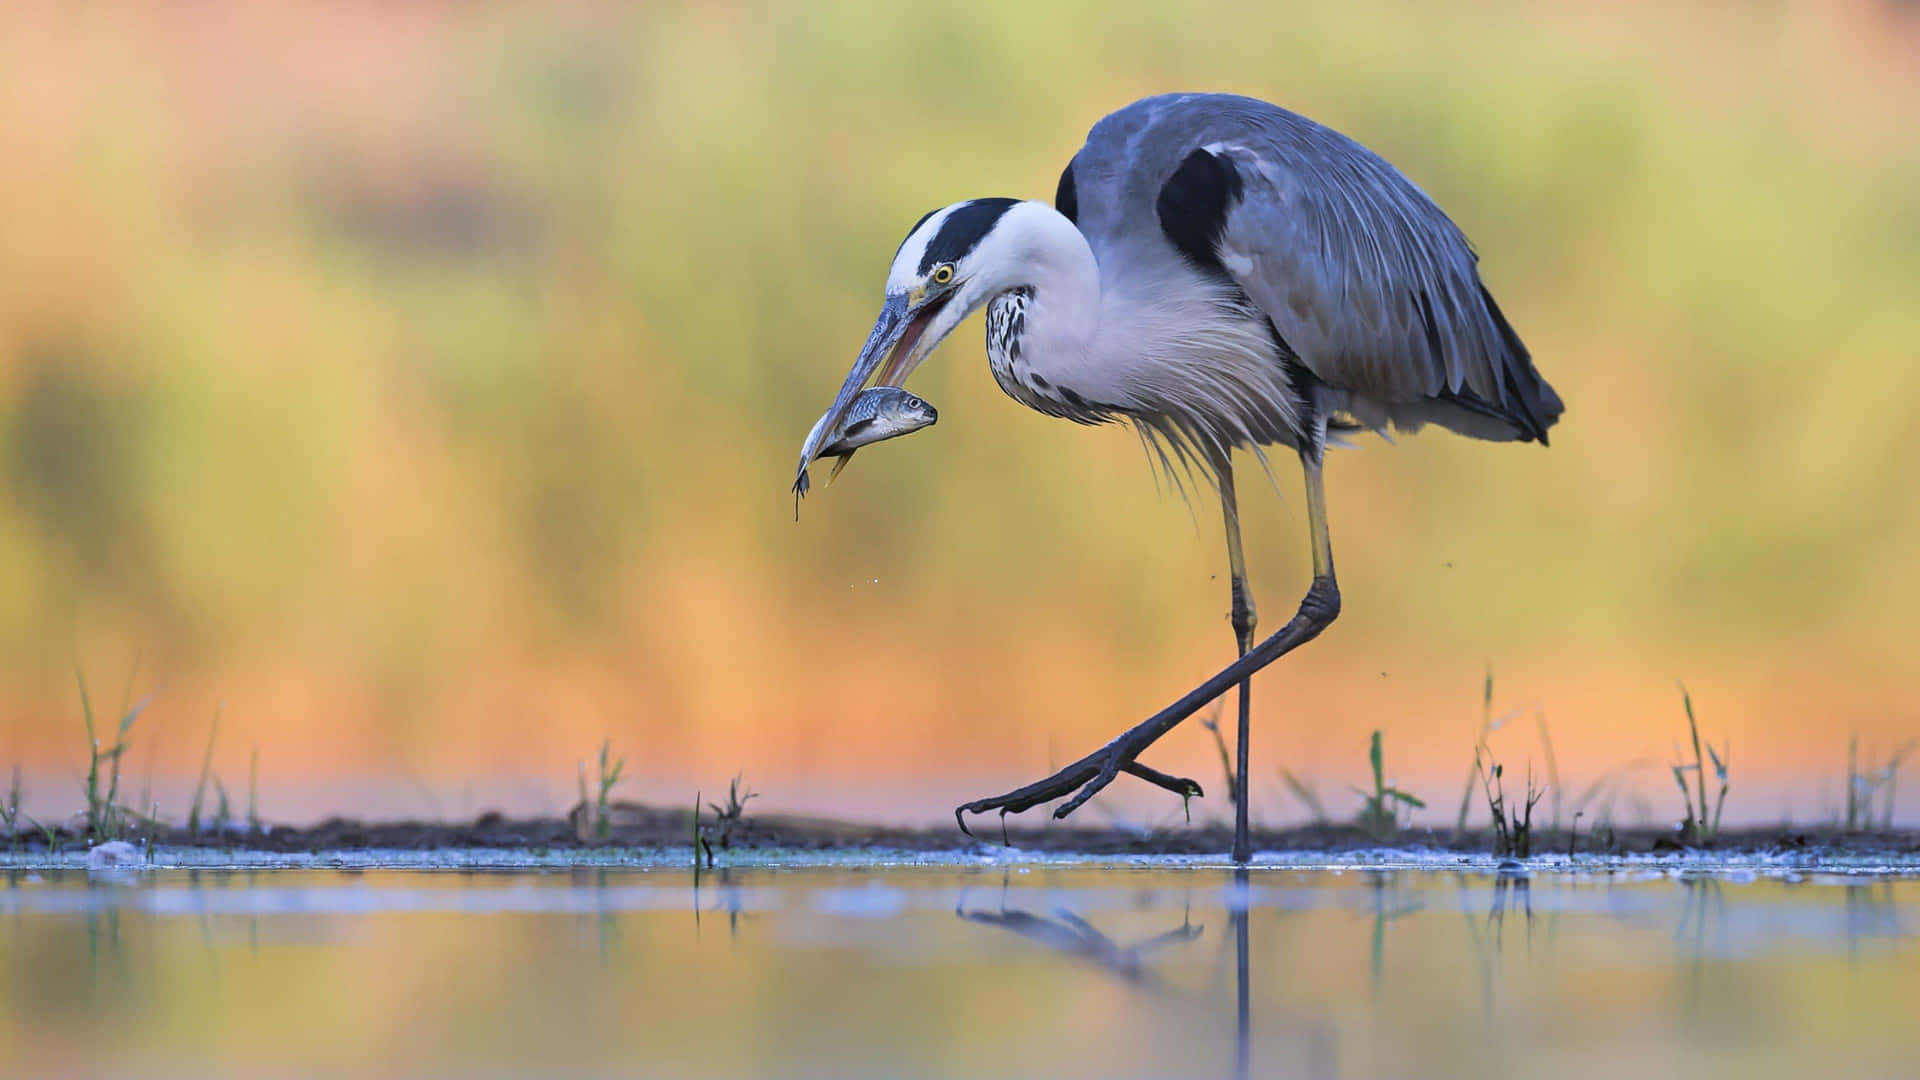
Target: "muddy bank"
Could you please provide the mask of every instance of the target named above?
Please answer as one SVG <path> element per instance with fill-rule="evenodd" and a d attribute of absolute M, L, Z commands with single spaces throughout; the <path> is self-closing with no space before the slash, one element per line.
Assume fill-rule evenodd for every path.
<path fill-rule="evenodd" d="M 576 812 L 566 818 L 511 818 L 493 812 L 459 823 L 411 821 L 365 822 L 337 817 L 307 828 L 267 824 L 256 830 L 232 826 L 192 833 L 178 826 L 134 824 L 123 839 L 170 848 L 315 854 L 346 851 L 649 849 L 688 848 L 695 839 L 691 808 L 663 808 L 624 803 L 612 807 L 604 834 L 590 816 Z M 1543 830 L 1532 838 L 1529 854 L 1631 855 L 1686 851 L 1752 855 L 1814 853 L 1850 856 L 1920 856 L 1920 831 L 1847 832 L 1843 830 L 1776 826 L 1727 830 L 1706 844 L 1682 844 L 1672 829 L 1635 829 L 1573 835 Z M 957 852 L 1001 846 L 1003 835 L 997 819 L 970 820 L 971 838 L 954 827 L 905 828 L 782 814 L 749 814 L 731 824 L 701 813 L 700 840 L 718 856 L 730 851 L 850 851 L 882 848 L 908 852 Z M 1231 829 L 1224 825 L 1198 823 L 1159 830 L 1032 824 L 1008 817 L 1004 841 L 1023 850 L 1046 853 L 1096 855 L 1217 854 L 1231 847 Z M 1443 830 L 1408 829 L 1389 839 L 1376 838 L 1356 826 L 1328 824 L 1254 830 L 1255 847 L 1263 851 L 1338 853 L 1386 848 L 1479 855 L 1493 854 L 1491 833 L 1483 828 L 1458 836 Z M 23 831 L 0 844 L 21 853 L 83 852 L 95 839 L 73 824 L 50 831 Z"/>

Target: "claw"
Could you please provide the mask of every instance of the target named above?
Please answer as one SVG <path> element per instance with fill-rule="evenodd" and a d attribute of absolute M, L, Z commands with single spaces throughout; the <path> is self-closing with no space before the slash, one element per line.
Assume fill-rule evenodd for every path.
<path fill-rule="evenodd" d="M 1064 818 L 1105 787 L 1123 770 L 1181 796 L 1190 820 L 1188 800 L 1201 794 L 1198 784 L 1138 765 L 1134 758 L 1184 720 L 1262 668 L 1317 637 L 1340 614 L 1339 590 L 1332 577 L 1330 561 L 1316 557 L 1316 577 L 1297 613 L 1281 629 L 1178 700 L 1128 730 L 1102 748 L 1046 778 L 1000 796 L 968 802 L 956 810 L 956 820 L 966 834 L 964 813 L 982 814 L 994 809 L 1006 813 L 1018 813 L 1071 794 L 1073 798 L 1056 809 L 1054 818 Z M 1317 489 L 1318 465 L 1310 463 L 1309 478 L 1317 511 L 1320 496 Z M 1315 550 L 1324 555 L 1324 536 L 1320 536 Z"/>
<path fill-rule="evenodd" d="M 1187 778 L 1176 777 L 1162 773 L 1136 761 L 1130 761 L 1122 764 L 1122 770 L 1172 793 L 1180 795 L 1184 800 L 1204 796 L 1203 788 L 1197 782 Z"/>
<path fill-rule="evenodd" d="M 1122 747 L 1110 745 L 1042 780 L 997 797 L 976 800 L 956 808 L 956 823 L 970 838 L 974 835 L 965 825 L 964 814 L 980 815 L 997 809 L 1002 815 L 1003 842 L 1007 843 L 1005 815 L 1020 813 L 1050 801 L 1074 794 L 1076 788 L 1080 789 L 1077 795 L 1054 812 L 1055 819 L 1065 818 L 1124 771 L 1181 797 L 1190 822 L 1190 799 L 1203 796 L 1201 785 L 1190 779 L 1171 776 L 1137 762 L 1132 757 L 1145 747 Z"/>

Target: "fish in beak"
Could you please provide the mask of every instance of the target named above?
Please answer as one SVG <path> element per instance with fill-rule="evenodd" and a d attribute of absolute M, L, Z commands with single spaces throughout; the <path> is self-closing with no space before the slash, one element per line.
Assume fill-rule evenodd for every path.
<path fill-rule="evenodd" d="M 896 387 L 902 384 L 924 356 L 917 347 L 928 326 L 948 302 L 951 293 L 929 298 L 918 291 L 889 294 L 866 342 L 831 406 L 812 427 L 801 449 L 796 479 L 792 488 L 797 500 L 810 490 L 809 465 L 818 457 L 830 434 L 837 430 L 855 399 L 872 378 L 874 386 Z M 836 476 L 850 458 L 851 452 L 840 456 L 831 475 Z"/>

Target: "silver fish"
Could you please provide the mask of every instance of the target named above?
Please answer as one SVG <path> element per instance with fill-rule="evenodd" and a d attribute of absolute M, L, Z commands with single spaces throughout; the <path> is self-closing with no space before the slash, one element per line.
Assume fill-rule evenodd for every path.
<path fill-rule="evenodd" d="M 793 489 L 797 497 L 806 494 L 810 487 L 808 468 L 812 461 L 826 457 L 838 458 L 827 480 L 830 484 L 857 448 L 914 432 L 937 422 L 938 413 L 932 404 L 899 387 L 874 387 L 861 392 L 848 407 L 845 416 L 832 432 L 822 438 L 819 430 L 828 417 L 823 415 L 808 435 L 804 446 L 820 448 L 801 461 Z"/>

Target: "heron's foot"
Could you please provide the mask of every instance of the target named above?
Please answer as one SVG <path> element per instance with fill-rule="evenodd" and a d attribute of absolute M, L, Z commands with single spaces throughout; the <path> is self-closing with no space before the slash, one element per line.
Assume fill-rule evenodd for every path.
<path fill-rule="evenodd" d="M 1123 771 L 1182 797 L 1183 802 L 1204 795 L 1201 786 L 1194 780 L 1172 776 L 1138 763 L 1136 759 L 1158 736 L 1157 732 L 1146 738 L 1137 729 L 1123 735 L 1100 750 L 1079 760 L 1048 777 L 1000 796 L 968 802 L 956 809 L 956 821 L 962 831 L 972 835 L 964 820 L 966 814 L 978 815 L 997 810 L 1004 816 L 1010 813 L 1020 813 L 1046 802 L 1071 795 L 1071 799 L 1054 810 L 1054 818 L 1063 819 L 1108 785 Z"/>
<path fill-rule="evenodd" d="M 1020 813 L 1042 803 L 1073 795 L 1055 810 L 1055 818 L 1065 818 L 1125 771 L 1189 799 L 1202 793 L 1193 780 L 1171 777 L 1137 764 L 1138 755 L 1189 716 L 1270 663 L 1316 637 L 1340 612 L 1340 596 L 1328 562 L 1326 570 L 1317 574 L 1297 613 L 1273 635 L 1181 698 L 1113 740 L 1106 746 L 1044 779 L 997 797 L 973 801 L 956 808 L 956 821 L 966 833 L 965 815 L 998 810 L 1003 814 Z"/>

